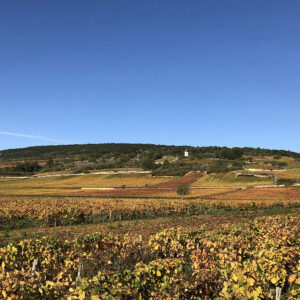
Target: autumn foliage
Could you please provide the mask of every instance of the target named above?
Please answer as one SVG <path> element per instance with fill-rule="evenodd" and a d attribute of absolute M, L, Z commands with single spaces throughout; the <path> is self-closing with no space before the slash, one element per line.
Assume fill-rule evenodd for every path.
<path fill-rule="evenodd" d="M 300 263 L 299 217 L 288 217 L 269 217 L 259 218 L 247 225 L 227 225 L 212 231 L 202 227 L 192 231 L 186 231 L 182 228 L 175 228 L 164 230 L 150 237 L 144 244 L 140 237 L 126 235 L 122 237 L 97 233 L 79 236 L 71 241 L 61 241 L 55 238 L 44 238 L 11 243 L 0 249 L 0 283 L 1 299 L 54 299 L 58 298 L 79 299 L 212 299 L 273 299 L 272 288 L 281 287 L 285 299 L 300 299 Z M 37 269 L 31 270 L 34 259 L 38 260 Z"/>

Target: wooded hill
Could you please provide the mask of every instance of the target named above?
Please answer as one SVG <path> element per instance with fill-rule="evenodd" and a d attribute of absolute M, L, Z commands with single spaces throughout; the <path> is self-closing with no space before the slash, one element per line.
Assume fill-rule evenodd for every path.
<path fill-rule="evenodd" d="M 124 168 L 141 168 L 144 170 L 151 170 L 153 175 L 159 175 L 182 176 L 188 172 L 194 171 L 209 172 L 225 172 L 242 169 L 244 165 L 252 160 L 252 156 L 257 157 L 272 157 L 271 163 L 277 168 L 285 167 L 287 163 L 283 161 L 279 161 L 281 157 L 292 158 L 292 160 L 300 160 L 300 154 L 294 152 L 283 150 L 274 150 L 255 148 L 233 148 L 210 146 L 212 147 L 171 146 L 147 144 L 86 144 L 81 145 L 43 146 L 5 150 L 0 152 L 0 175 L 28 175 L 32 174 L 56 171 L 67 171 L 73 173 L 87 173 L 93 170 Z M 185 148 L 188 150 L 188 158 L 184 157 Z M 172 158 L 171 162 L 167 160 L 168 156 Z"/>
<path fill-rule="evenodd" d="M 225 158 L 234 159 L 235 153 L 239 156 L 244 155 L 276 156 L 276 155 L 296 158 L 300 158 L 300 153 L 284 150 L 276 150 L 257 148 L 246 147 L 240 148 L 238 147 L 232 148 L 213 146 L 205 147 L 201 147 L 165 145 L 143 144 L 111 143 L 106 143 L 104 144 L 82 144 L 68 145 L 46 146 L 39 146 L 15 149 L 11 149 L 0 151 L 0 161 L 17 160 L 40 160 L 54 158 L 70 158 L 78 156 L 82 156 L 87 159 L 99 158 L 104 156 L 107 157 L 118 157 L 126 154 L 132 156 L 140 155 L 151 152 L 152 153 L 156 153 L 156 157 L 170 155 L 182 157 L 185 149 L 189 151 L 190 158 Z"/>

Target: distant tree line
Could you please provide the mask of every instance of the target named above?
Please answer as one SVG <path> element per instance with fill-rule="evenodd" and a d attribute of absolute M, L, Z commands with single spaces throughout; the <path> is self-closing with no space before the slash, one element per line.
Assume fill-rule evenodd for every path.
<path fill-rule="evenodd" d="M 155 154 L 155 156 L 160 157 L 167 155 L 181 157 L 183 157 L 184 150 L 187 149 L 189 153 L 190 157 L 199 158 L 211 158 L 216 157 L 230 159 L 235 159 L 243 155 L 278 156 L 286 156 L 300 159 L 300 153 L 284 150 L 274 150 L 259 148 L 255 148 L 245 147 L 241 148 L 237 147 L 232 148 L 215 146 L 205 147 L 179 146 L 173 146 L 146 144 L 106 143 L 108 144 L 86 144 L 47 146 L 39 146 L 16 149 L 12 149 L 0 151 L 0 160 L 4 161 L 9 160 L 19 160 L 23 159 L 30 160 L 41 160 L 62 157 L 60 158 L 71 157 L 82 158 L 92 160 L 102 157 L 119 157 L 122 155 L 141 155 L 146 153 Z"/>
<path fill-rule="evenodd" d="M 12 167 L 0 168 L 0 175 L 23 175 L 34 174 L 38 172 L 41 168 L 37 162 L 32 162 L 28 161 L 23 163 L 19 163 L 14 167 Z"/>

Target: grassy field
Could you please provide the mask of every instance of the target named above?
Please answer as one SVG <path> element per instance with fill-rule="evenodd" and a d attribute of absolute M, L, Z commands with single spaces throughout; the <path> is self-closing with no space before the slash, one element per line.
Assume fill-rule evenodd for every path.
<path fill-rule="evenodd" d="M 180 161 L 187 163 L 193 163 L 206 164 L 210 164 L 218 160 L 219 159 L 214 158 L 210 158 L 194 159 L 185 158 L 180 160 Z"/>
<path fill-rule="evenodd" d="M 169 161 L 170 163 L 176 161 L 177 159 L 177 157 L 173 156 L 165 156 L 155 161 L 155 163 L 159 163 L 160 164 L 164 163 L 165 160 Z"/>
<path fill-rule="evenodd" d="M 262 185 L 273 184 L 273 182 L 272 178 L 268 178 L 248 177 L 244 177 L 236 176 L 236 172 L 229 172 L 229 173 L 207 174 L 200 178 L 191 185 L 194 186 L 210 186 L 214 187 L 223 186 L 247 186 Z"/>
<path fill-rule="evenodd" d="M 267 174 L 273 175 L 277 177 L 277 179 L 289 179 L 300 180 L 300 169 L 295 169 L 293 170 L 289 170 L 271 171 L 266 170 L 264 171 L 246 171 L 246 173 L 263 174 L 269 175 Z M 245 171 L 240 171 L 243 172 Z"/>
<path fill-rule="evenodd" d="M 274 159 L 274 156 L 254 156 L 256 155 L 252 156 L 247 155 L 243 157 L 246 157 L 244 158 L 252 157 L 254 162 L 271 161 L 275 161 L 273 160 L 285 162 L 291 161 L 294 161 L 294 158 L 285 156 L 282 156 L 278 159 Z"/>
<path fill-rule="evenodd" d="M 270 165 L 271 164 L 257 163 L 253 163 L 251 164 L 246 164 L 245 167 L 247 169 L 258 169 L 273 170 L 280 169 L 276 166 Z M 296 168 L 300 168 L 300 161 L 287 161 L 287 166 L 283 167 L 283 168 L 292 169 Z"/>
<path fill-rule="evenodd" d="M 246 164 L 244 168 L 247 169 L 258 169 L 269 170 L 278 169 L 278 167 L 267 164 L 260 163 L 262 164 L 257 163 L 253 163 L 251 164 Z"/>
<path fill-rule="evenodd" d="M 300 169 L 296 169 L 298 170 L 288 170 L 284 171 L 272 172 L 278 179 L 291 179 L 300 180 Z"/>
<path fill-rule="evenodd" d="M 253 156 L 253 163 L 246 165 L 247 168 L 267 169 L 277 169 L 277 167 L 275 166 L 269 165 L 265 163 L 267 162 L 272 163 L 270 162 L 274 161 L 274 157 L 270 156 Z M 282 168 L 300 168 L 300 161 L 296 160 L 295 159 L 290 157 L 285 157 L 283 156 L 279 159 L 275 159 L 275 161 L 283 162 L 287 163 L 287 166 Z M 247 157 L 248 156 L 244 157 L 247 158 Z"/>
<path fill-rule="evenodd" d="M 300 161 L 289 161 L 287 162 L 288 166 L 286 167 L 291 168 L 300 168 Z"/>

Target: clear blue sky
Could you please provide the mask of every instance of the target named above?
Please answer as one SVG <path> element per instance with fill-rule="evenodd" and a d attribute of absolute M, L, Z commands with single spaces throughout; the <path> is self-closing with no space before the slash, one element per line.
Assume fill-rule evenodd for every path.
<path fill-rule="evenodd" d="M 259 0 L 249 1 L 192 0 L 110 1 L 98 0 L 92 1 L 74 0 L 20 1 L 0 0 L 0 149 L 50 144 L 115 142 L 204 145 L 246 146 L 288 149 L 300 152 L 300 1 Z"/>

